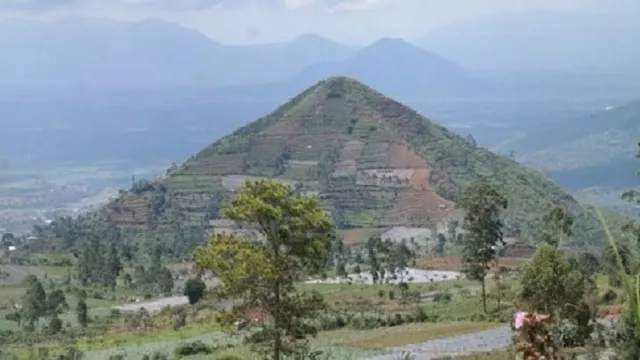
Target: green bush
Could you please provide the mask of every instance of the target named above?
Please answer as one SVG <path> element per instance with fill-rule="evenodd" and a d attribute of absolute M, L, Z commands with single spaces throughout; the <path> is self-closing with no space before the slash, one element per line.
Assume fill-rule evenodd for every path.
<path fill-rule="evenodd" d="M 205 344 L 201 341 L 194 341 L 196 342 L 187 343 L 179 345 L 174 351 L 174 355 L 178 358 L 185 357 L 183 356 L 188 356 L 200 354 L 211 354 L 214 352 L 215 348 L 211 346 Z"/>
<path fill-rule="evenodd" d="M 154 352 L 151 356 L 146 354 L 142 357 L 142 360 L 168 360 L 168 356 L 167 355 L 160 352 Z"/>
<path fill-rule="evenodd" d="M 445 292 L 441 292 L 433 295 L 433 301 L 436 302 L 443 302 L 447 303 L 451 301 L 452 297 L 453 296 L 449 293 Z"/>
<path fill-rule="evenodd" d="M 617 300 L 618 296 L 617 292 L 612 289 L 608 289 L 602 296 L 602 301 L 606 304 L 611 304 Z"/>
<path fill-rule="evenodd" d="M 201 279 L 197 278 L 193 278 L 186 281 L 184 289 L 184 295 L 188 297 L 189 301 L 192 305 L 196 303 L 202 298 L 204 294 L 206 289 L 206 285 Z"/>

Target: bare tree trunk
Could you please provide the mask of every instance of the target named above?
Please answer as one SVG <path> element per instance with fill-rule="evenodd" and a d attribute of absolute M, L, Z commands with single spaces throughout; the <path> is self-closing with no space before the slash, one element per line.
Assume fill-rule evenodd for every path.
<path fill-rule="evenodd" d="M 484 275 L 481 282 L 482 288 L 482 292 L 483 308 L 485 315 L 487 312 L 486 293 L 486 281 Z"/>
<path fill-rule="evenodd" d="M 500 272 L 499 258 L 496 258 L 496 270 L 495 277 L 497 288 L 498 293 L 497 294 L 498 311 L 502 310 L 501 309 L 501 286 L 500 277 L 501 270 Z"/>
<path fill-rule="evenodd" d="M 280 311 L 279 305 L 280 299 L 280 288 L 279 284 L 276 284 L 275 291 L 275 299 L 277 304 L 274 318 L 274 325 L 275 329 L 274 337 L 273 360 L 280 360 L 280 356 L 282 347 L 282 341 L 280 325 L 280 315 L 278 314 Z"/>

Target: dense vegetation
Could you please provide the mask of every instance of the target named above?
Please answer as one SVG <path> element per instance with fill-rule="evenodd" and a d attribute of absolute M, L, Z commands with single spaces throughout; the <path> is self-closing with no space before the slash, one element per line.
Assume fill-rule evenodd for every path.
<path fill-rule="evenodd" d="M 508 209 L 509 204 L 500 192 L 487 183 L 472 183 L 462 196 L 458 206 L 466 210 L 461 225 L 465 236 L 444 238 L 445 246 L 460 240 L 463 245 L 463 271 L 469 280 L 482 282 L 481 290 L 467 281 L 455 280 L 423 284 L 405 275 L 410 264 L 428 255 L 416 243 L 385 240 L 373 235 L 361 249 L 346 250 L 333 230 L 334 226 L 316 198 L 302 195 L 296 189 L 274 181 L 261 180 L 247 182 L 230 205 L 223 210 L 224 216 L 256 229 L 259 236 L 252 238 L 233 233 L 217 234 L 194 254 L 198 271 L 183 289 L 190 303 L 153 313 L 143 309 L 135 312 L 112 309 L 106 313 L 91 312 L 88 302 L 98 289 L 116 299 L 125 288 L 159 294 L 173 292 L 173 283 L 164 290 L 161 281 L 142 282 L 139 289 L 133 288 L 125 269 L 137 264 L 126 259 L 124 252 L 107 247 L 98 252 L 104 253 L 103 277 L 91 276 L 85 256 L 97 259 L 93 251 L 79 252 L 76 260 L 64 256 L 57 264 L 78 269 L 46 284 L 35 276 L 24 278 L 25 290 L 18 305 L 4 317 L 19 327 L 1 334 L 6 356 L 26 356 L 26 344 L 40 350 L 28 352 L 33 359 L 77 359 L 83 348 L 92 351 L 91 338 L 108 339 L 124 329 L 136 336 L 165 331 L 177 333 L 217 331 L 219 325 L 237 334 L 211 344 L 196 340 L 179 343 L 171 352 L 177 358 L 234 354 L 249 358 L 266 355 L 276 359 L 316 359 L 320 356 L 346 359 L 317 346 L 316 335 L 327 336 L 344 328 L 370 334 L 372 340 L 354 340 L 344 345 L 367 348 L 382 341 L 382 347 L 407 344 L 401 341 L 424 341 L 437 336 L 431 333 L 394 341 L 375 334 L 375 328 L 388 327 L 408 330 L 415 323 L 426 329 L 433 324 L 442 331 L 452 326 L 462 326 L 451 335 L 489 328 L 507 322 L 516 309 L 545 314 L 540 328 L 523 328 L 521 341 L 511 351 L 545 355 L 550 359 L 567 359 L 572 349 L 587 348 L 595 354 L 606 344 L 623 354 L 633 339 L 633 323 L 612 332 L 597 321 L 602 308 L 628 300 L 619 296 L 627 284 L 625 277 L 638 267 L 628 242 L 612 242 L 602 258 L 585 251 L 577 257 L 566 258 L 557 248 L 573 231 L 572 215 L 565 208 L 550 208 L 544 218 L 547 231 L 533 258 L 514 271 L 499 265 L 504 226 L 499 213 Z M 150 274 L 160 275 L 166 270 L 172 276 L 160 246 L 151 251 Z M 310 277 L 326 279 L 330 271 L 343 278 L 344 285 L 303 284 Z M 221 284 L 206 294 L 202 276 L 209 270 L 217 274 Z M 538 345 L 537 337 L 527 338 L 526 331 L 549 331 L 554 335 Z M 165 359 L 170 355 L 165 351 L 144 350 L 138 354 L 144 358 Z M 365 268 L 371 275 L 374 285 L 357 284 Z M 117 239 L 108 228 L 102 228 L 103 238 L 113 244 Z M 230 308 L 218 308 L 222 300 L 234 300 Z M 116 352 L 110 358 L 128 359 L 126 353 Z M 619 262 L 625 267 L 624 274 L 612 270 Z M 597 274 L 607 274 L 608 283 L 598 280 Z M 6 236 L 3 242 L 15 244 L 16 239 Z M 69 316 L 74 318 L 75 325 L 63 321 Z M 635 199 L 636 192 L 628 192 L 625 197 Z M 99 343 L 97 347 L 113 347 L 111 343 Z M 97 246 L 89 240 L 87 249 Z M 463 326 L 460 321 L 473 322 Z"/>

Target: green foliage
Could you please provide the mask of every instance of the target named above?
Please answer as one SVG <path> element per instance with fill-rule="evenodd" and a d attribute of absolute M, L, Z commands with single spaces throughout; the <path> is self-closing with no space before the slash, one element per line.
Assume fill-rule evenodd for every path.
<path fill-rule="evenodd" d="M 589 278 L 601 271 L 601 264 L 599 259 L 593 253 L 589 252 L 582 252 L 577 259 L 578 265 L 583 273 Z"/>
<path fill-rule="evenodd" d="M 184 295 L 188 297 L 190 305 L 196 304 L 203 296 L 205 292 L 206 288 L 206 284 L 199 278 L 191 278 L 186 281 L 184 288 Z"/>
<path fill-rule="evenodd" d="M 22 321 L 26 331 L 33 331 L 39 319 L 47 314 L 47 302 L 46 293 L 40 281 L 33 275 L 29 275 L 26 280 L 27 285 L 27 289 L 22 302 Z"/>
<path fill-rule="evenodd" d="M 557 335 L 564 346 L 583 346 L 590 337 L 592 330 L 591 320 L 595 317 L 594 308 L 587 303 L 589 291 L 588 280 L 578 267 L 565 260 L 560 252 L 548 243 L 543 243 L 539 247 L 531 261 L 524 266 L 520 279 L 522 289 L 520 295 L 521 299 L 532 311 L 556 316 L 556 321 L 559 325 Z"/>
<path fill-rule="evenodd" d="M 546 314 L 559 313 L 569 306 L 573 306 L 580 301 L 584 293 L 584 281 L 579 271 L 572 269 L 560 252 L 548 244 L 541 244 L 534 255 L 531 261 L 525 264 L 522 270 L 521 279 L 522 290 L 521 295 L 522 300 L 530 306 L 532 311 L 538 311 Z"/>
<path fill-rule="evenodd" d="M 66 297 L 63 291 L 58 289 L 49 293 L 47 297 L 46 296 L 47 302 L 46 307 L 49 314 L 60 314 L 68 310 L 69 310 L 69 306 L 66 300 Z"/>
<path fill-rule="evenodd" d="M 467 188 L 457 203 L 457 207 L 466 211 L 462 227 L 465 231 L 465 237 L 462 261 L 468 278 L 482 282 L 483 309 L 487 313 L 485 280 L 490 264 L 497 258 L 497 246 L 503 243 L 503 223 L 501 217 L 502 211 L 508 207 L 507 201 L 495 188 L 485 183 L 474 183 Z"/>
<path fill-rule="evenodd" d="M 181 358 L 187 356 L 202 354 L 206 355 L 214 353 L 215 348 L 211 346 L 207 345 L 200 341 L 195 341 L 197 342 L 186 343 L 179 346 L 174 350 L 174 354 L 176 358 Z"/>
<path fill-rule="evenodd" d="M 542 233 L 542 240 L 555 247 L 561 246 L 566 239 L 572 235 L 572 228 L 574 220 L 573 214 L 568 209 L 559 206 L 555 206 L 543 217 L 542 222 L 544 226 Z"/>
<path fill-rule="evenodd" d="M 84 298 L 83 297 L 79 297 L 78 302 L 76 308 L 76 312 L 77 320 L 81 327 L 86 328 L 88 324 L 89 321 L 88 308 Z"/>
<path fill-rule="evenodd" d="M 204 247 L 198 249 L 195 254 L 196 263 L 202 269 L 211 270 L 219 276 L 221 283 L 218 290 L 222 298 L 242 298 L 242 305 L 233 307 L 236 313 L 243 314 L 247 309 L 256 308 L 262 309 L 273 319 L 274 329 L 272 341 L 274 359 L 279 359 L 284 349 L 283 336 L 293 341 L 304 337 L 306 328 L 301 326 L 301 320 L 321 308 L 323 300 L 317 295 L 297 291 L 293 284 L 307 274 L 317 274 L 324 269 L 331 244 L 332 226 L 316 198 L 292 196 L 291 188 L 275 182 L 262 180 L 247 182 L 229 208 L 225 209 L 224 214 L 232 220 L 245 222 L 257 228 L 263 238 L 254 241 L 239 238 L 231 234 L 218 234 Z"/>
<path fill-rule="evenodd" d="M 629 264 L 629 257 L 626 250 L 621 247 L 621 242 L 613 236 L 606 219 L 599 208 L 594 208 L 606 232 L 609 248 L 604 257 L 609 259 L 613 258 L 618 278 L 624 292 L 626 300 L 626 309 L 618 326 L 616 333 L 616 340 L 614 344 L 616 355 L 619 359 L 634 359 L 640 357 L 640 272 L 632 273 Z M 638 193 L 635 189 L 622 195 L 625 197 L 629 197 L 633 198 Z M 638 143 L 638 152 L 637 156 L 640 157 L 640 143 Z"/>
<path fill-rule="evenodd" d="M 625 242 L 619 242 L 614 245 L 610 244 L 605 245 L 605 248 L 603 254 L 603 266 L 605 271 L 608 276 L 609 282 L 611 286 L 618 287 L 622 286 L 622 279 L 620 275 L 620 270 L 618 262 L 618 256 L 625 272 L 627 275 L 632 273 L 632 254 L 629 245 Z"/>

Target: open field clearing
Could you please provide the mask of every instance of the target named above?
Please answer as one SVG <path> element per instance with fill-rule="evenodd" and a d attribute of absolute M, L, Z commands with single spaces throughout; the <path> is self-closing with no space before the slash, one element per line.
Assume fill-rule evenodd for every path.
<path fill-rule="evenodd" d="M 401 272 L 395 279 L 388 279 L 388 283 L 392 284 L 396 284 L 402 281 L 410 283 L 427 283 L 451 280 L 459 280 L 463 277 L 462 273 L 455 271 L 433 271 L 409 268 Z M 324 279 L 309 280 L 307 283 L 314 284 L 341 284 L 348 283 L 373 284 L 372 274 L 368 273 L 362 273 L 360 274 L 351 274 L 346 277 L 335 277 Z"/>

